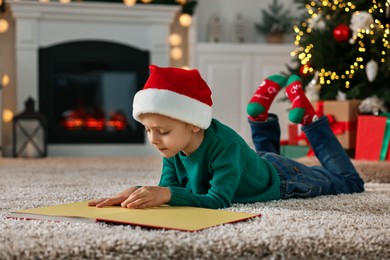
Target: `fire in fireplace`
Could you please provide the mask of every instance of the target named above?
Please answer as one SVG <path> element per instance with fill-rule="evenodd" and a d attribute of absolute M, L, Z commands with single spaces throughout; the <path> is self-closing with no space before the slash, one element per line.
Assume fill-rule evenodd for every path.
<path fill-rule="evenodd" d="M 39 49 L 39 111 L 48 117 L 48 143 L 75 143 L 79 144 L 92 143 L 144 143 L 144 131 L 142 126 L 132 118 L 132 101 L 135 94 L 144 84 L 148 78 L 149 52 L 113 42 L 97 41 L 75 41 Z"/>

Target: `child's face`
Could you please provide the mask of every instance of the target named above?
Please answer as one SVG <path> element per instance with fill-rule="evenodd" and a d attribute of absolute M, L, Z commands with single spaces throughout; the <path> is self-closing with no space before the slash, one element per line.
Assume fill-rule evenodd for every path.
<path fill-rule="evenodd" d="M 201 129 L 197 127 L 181 121 L 157 114 L 142 114 L 139 118 L 142 123 L 145 127 L 149 141 L 160 153 L 163 157 L 168 158 L 173 157 L 181 151 L 185 154 L 188 155 L 194 152 L 199 146 L 203 139 L 203 135 L 199 139 L 200 135 Z"/>

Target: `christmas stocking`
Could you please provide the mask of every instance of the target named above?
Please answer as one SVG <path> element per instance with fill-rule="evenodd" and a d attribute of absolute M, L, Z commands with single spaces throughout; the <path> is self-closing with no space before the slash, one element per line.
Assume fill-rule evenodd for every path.
<path fill-rule="evenodd" d="M 289 113 L 289 120 L 294 123 L 305 125 L 309 124 L 312 122 L 317 120 L 318 118 L 313 107 L 305 95 L 302 86 L 301 80 L 298 76 L 293 74 L 288 78 L 287 82 L 286 93 L 288 97 L 292 103 L 292 107 Z"/>
<path fill-rule="evenodd" d="M 249 115 L 251 120 L 256 121 L 265 121 L 268 117 L 268 111 L 271 104 L 277 94 L 286 81 L 286 78 L 279 74 L 275 74 L 263 80 L 263 81 L 258 87 L 253 96 L 250 100 L 247 106 L 247 112 Z"/>

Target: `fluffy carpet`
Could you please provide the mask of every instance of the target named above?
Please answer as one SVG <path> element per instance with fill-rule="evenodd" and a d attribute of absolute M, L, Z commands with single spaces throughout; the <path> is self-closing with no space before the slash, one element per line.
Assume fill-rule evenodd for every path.
<path fill-rule="evenodd" d="M 298 199 L 249 204 L 235 204 L 227 210 L 264 214 L 263 216 L 249 221 L 215 227 L 193 233 L 139 228 L 139 227 L 117 225 L 13 220 L 4 217 L 13 210 L 72 202 L 112 195 L 130 185 L 155 185 L 158 181 L 161 164 L 158 158 L 54 158 L 40 160 L 0 159 L 0 186 L 2 193 L 0 200 L 0 259 L 260 259 L 390 259 L 390 184 L 383 181 L 390 176 L 390 163 L 378 164 L 366 162 L 360 162 L 363 178 L 370 181 L 366 186 L 366 192 L 359 194 L 317 197 L 312 199 Z M 302 159 L 308 163 L 316 163 L 311 159 Z"/>

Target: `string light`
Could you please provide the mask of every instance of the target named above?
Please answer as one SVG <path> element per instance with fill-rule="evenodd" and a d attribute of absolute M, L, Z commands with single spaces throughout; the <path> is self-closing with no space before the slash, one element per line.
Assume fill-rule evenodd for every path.
<path fill-rule="evenodd" d="M 12 111 L 9 109 L 4 109 L 2 114 L 3 122 L 6 122 L 7 123 L 12 121 L 14 115 Z"/>
<path fill-rule="evenodd" d="M 182 42 L 182 38 L 180 34 L 176 33 L 172 33 L 169 37 L 169 41 L 170 45 L 175 47 L 180 45 Z"/>
<path fill-rule="evenodd" d="M 363 41 L 365 41 L 371 44 L 375 44 L 376 40 L 375 36 L 376 32 L 383 32 L 382 42 L 385 49 L 389 48 L 388 36 L 390 31 L 389 24 L 383 25 L 377 18 L 369 29 L 362 29 L 357 31 L 356 38 L 358 46 L 358 51 L 363 54 L 368 51 Z M 366 61 L 361 57 L 357 57 L 353 62 L 344 72 L 339 75 L 334 71 L 328 70 L 325 68 L 318 68 L 320 84 L 331 84 L 333 81 L 342 79 L 345 80 L 345 87 L 349 89 L 350 83 L 347 79 L 352 79 L 358 70 L 364 70 Z M 322 13 L 322 8 L 325 7 L 329 8 L 333 11 L 340 9 L 347 13 L 356 10 L 356 6 L 352 2 L 334 1 L 330 1 L 324 0 L 319 3 L 316 1 L 312 1 L 306 5 L 307 12 L 310 16 L 307 22 L 311 23 L 316 16 Z M 315 47 L 312 43 L 297 49 L 290 54 L 293 56 L 297 56 L 300 61 L 304 73 L 309 71 L 307 64 L 310 64 L 312 53 Z M 312 31 L 304 21 L 301 25 L 301 30 L 298 26 L 294 26 L 295 38 L 294 44 L 301 47 L 301 43 L 304 38 L 305 34 L 310 34 Z M 377 11 L 381 13 L 385 11 L 377 4 L 376 0 L 373 0 L 373 6 L 367 11 L 370 13 Z M 385 62 L 388 51 L 382 51 L 381 54 L 382 55 L 381 62 Z M 385 5 L 389 9 L 390 3 L 388 0 Z"/>
<path fill-rule="evenodd" d="M 9 82 L 10 82 L 10 78 L 9 78 L 8 74 L 3 74 L 1 78 L 1 86 L 4 87 L 8 86 Z"/>
<path fill-rule="evenodd" d="M 180 60 L 183 56 L 183 50 L 179 47 L 174 47 L 173 49 L 172 47 L 170 54 L 171 54 L 171 58 L 174 60 Z"/>
<path fill-rule="evenodd" d="M 136 0 L 123 0 L 124 4 L 127 6 L 134 6 L 136 4 Z"/>
<path fill-rule="evenodd" d="M 4 33 L 8 31 L 9 27 L 8 21 L 4 19 L 0 19 L 0 33 Z"/>
<path fill-rule="evenodd" d="M 181 26 L 186 27 L 187 27 L 191 26 L 192 22 L 192 18 L 191 15 L 190 15 L 186 13 L 182 13 L 179 18 L 179 22 Z"/>

